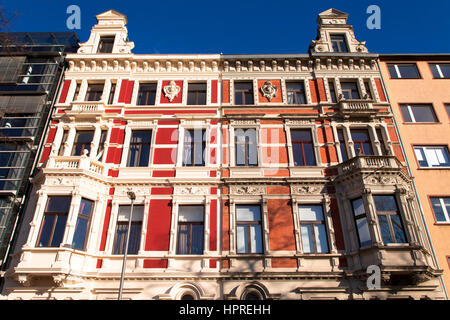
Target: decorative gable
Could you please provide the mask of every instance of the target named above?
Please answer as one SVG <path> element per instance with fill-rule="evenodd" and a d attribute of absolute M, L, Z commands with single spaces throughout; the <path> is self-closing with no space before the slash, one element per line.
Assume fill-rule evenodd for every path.
<path fill-rule="evenodd" d="M 97 24 L 92 28 L 90 36 L 87 42 L 81 43 L 77 53 L 84 54 L 110 53 L 117 54 L 129 54 L 134 47 L 134 42 L 128 41 L 128 32 L 126 27 L 127 21 L 126 16 L 114 10 L 110 10 L 96 16 L 97 20 Z M 109 45 L 110 50 L 105 50 L 108 52 L 100 52 L 104 40 L 109 38 L 111 42 Z"/>
<path fill-rule="evenodd" d="M 358 41 L 355 36 L 353 28 L 351 25 L 347 24 L 348 14 L 332 8 L 323 12 L 318 15 L 317 22 L 319 25 L 316 40 L 312 40 L 310 47 L 310 52 L 315 52 L 322 53 L 326 52 L 345 53 L 367 53 L 368 51 L 365 46 L 365 42 Z"/>

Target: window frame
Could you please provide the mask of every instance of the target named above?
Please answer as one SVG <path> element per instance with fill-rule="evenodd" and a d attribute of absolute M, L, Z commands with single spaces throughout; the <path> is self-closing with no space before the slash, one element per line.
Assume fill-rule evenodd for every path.
<path fill-rule="evenodd" d="M 413 151 L 418 167 L 418 169 L 428 169 L 426 170 L 435 169 L 450 169 L 450 154 L 449 150 L 448 145 L 443 144 L 441 145 L 412 145 L 413 149 Z M 416 149 L 421 148 L 422 150 L 422 154 L 428 165 L 429 161 L 426 157 L 426 154 L 424 149 L 430 148 L 442 148 L 446 151 L 447 158 L 449 161 L 447 165 L 443 166 L 421 166 L 420 161 L 417 156 Z"/>
<path fill-rule="evenodd" d="M 142 168 L 149 167 L 151 163 L 152 155 L 152 145 L 153 133 L 153 129 L 141 128 L 132 128 L 131 130 L 129 143 L 128 146 L 128 153 L 126 163 L 126 167 L 131 168 Z M 132 142 L 133 136 L 135 132 L 145 132 L 150 134 L 149 142 Z M 148 154 L 147 165 L 140 165 L 142 158 L 141 160 L 143 146 L 146 146 L 147 144 L 149 149 Z M 131 157 L 133 151 L 131 147 L 139 146 L 135 160 L 136 165 L 130 165 Z"/>
<path fill-rule="evenodd" d="M 373 202 L 373 206 L 375 213 L 377 217 L 379 231 L 384 245 L 397 244 L 408 244 L 408 237 L 405 226 L 403 217 L 401 213 L 401 209 L 397 200 L 396 194 L 372 194 Z M 396 207 L 396 211 L 381 211 L 380 210 L 381 214 L 376 207 L 376 203 L 375 198 L 380 196 L 387 196 L 392 197 Z M 398 242 L 398 239 L 396 239 L 396 233 L 395 233 L 391 216 L 398 216 L 401 226 L 401 230 L 405 238 L 405 242 Z M 392 242 L 386 243 L 383 238 L 383 234 L 381 230 L 380 216 L 385 216 L 388 224 L 390 236 Z"/>
<path fill-rule="evenodd" d="M 131 242 L 128 243 L 128 248 L 121 248 L 119 245 L 117 236 L 118 232 L 118 226 L 126 226 L 125 237 L 127 232 L 128 232 L 128 228 L 130 216 L 129 215 L 127 220 L 121 221 L 119 220 L 120 216 L 120 208 L 121 206 L 125 207 L 129 207 L 131 211 L 131 204 L 124 203 L 117 206 L 117 216 L 115 221 L 114 238 L 113 236 L 111 255 L 124 255 L 126 250 L 128 255 L 137 255 L 141 249 L 141 245 L 142 239 L 141 237 L 144 219 L 146 205 L 142 204 L 133 204 L 133 218 L 135 218 L 135 207 L 143 207 L 143 215 L 140 220 L 135 221 L 131 220 L 131 229 L 133 226 L 140 225 L 140 229 L 136 231 L 137 237 L 137 248 L 136 252 L 130 252 L 129 248 L 131 244 Z M 132 238 L 132 230 L 130 230 L 130 241 Z M 126 238 L 125 241 L 126 244 Z"/>
<path fill-rule="evenodd" d="M 326 211 L 323 204 L 317 203 L 298 203 L 298 215 L 300 231 L 300 239 L 302 247 L 302 254 L 326 254 L 330 253 L 330 242 L 327 221 L 325 214 Z M 300 207 L 321 207 L 322 220 L 302 220 Z M 314 226 L 323 224 L 325 233 L 326 247 L 327 251 L 323 252 L 318 252 L 317 247 L 316 238 L 316 234 Z M 308 239 L 313 242 L 313 247 L 311 252 L 305 252 L 304 247 L 303 239 L 303 235 L 301 229 L 302 225 L 307 225 L 310 227 L 312 239 Z"/>
<path fill-rule="evenodd" d="M 265 250 L 264 238 L 263 209 L 261 204 L 257 203 L 238 203 L 234 205 L 235 217 L 235 242 L 236 246 L 235 250 L 236 254 L 241 255 L 259 255 L 264 254 Z M 259 217 L 260 217 L 259 221 L 251 220 L 253 221 L 248 221 L 242 220 L 241 222 L 238 218 L 238 207 L 258 207 L 259 213 Z M 257 248 L 252 248 L 251 241 L 251 236 L 250 227 L 255 225 L 260 227 L 261 243 L 261 248 L 260 252 L 253 252 L 252 253 L 253 249 L 256 251 Z M 238 252 L 238 238 L 239 234 L 238 230 L 238 226 L 246 226 L 247 234 L 247 239 L 246 239 L 248 251 L 246 252 Z"/>
<path fill-rule="evenodd" d="M 314 167 L 318 165 L 318 162 L 316 158 L 315 145 L 313 134 L 313 130 L 310 128 L 290 128 L 290 134 L 292 149 L 293 163 L 295 167 Z M 293 132 L 295 132 L 296 131 L 300 131 L 309 132 L 311 139 L 310 141 L 306 140 L 293 140 Z M 307 164 L 306 157 L 304 150 L 304 146 L 305 144 L 309 144 L 309 141 L 311 146 L 314 164 Z M 303 163 L 303 165 L 299 164 L 296 164 L 296 154 L 294 150 L 294 144 L 299 144 L 301 147 L 301 159 Z"/>
<path fill-rule="evenodd" d="M 350 133 L 353 144 L 353 149 L 355 156 L 359 156 L 357 151 L 356 146 L 358 143 L 362 148 L 359 149 L 362 151 L 361 155 L 366 156 L 371 156 L 375 155 L 373 143 L 372 138 L 370 134 L 369 128 L 350 128 Z M 368 134 L 367 135 L 368 140 L 357 140 L 353 139 L 353 134 L 356 130 L 360 132 L 364 131 Z M 364 141 L 368 141 L 367 142 L 371 152 L 371 154 L 366 154 L 364 149 L 363 147 Z"/>
<path fill-rule="evenodd" d="M 254 85 L 253 81 L 235 81 L 233 82 L 234 96 L 234 104 L 237 105 L 255 105 L 254 90 Z M 240 84 L 246 84 L 250 85 L 250 89 L 237 89 L 236 86 Z M 242 103 L 238 104 L 236 103 L 238 94 L 242 96 L 241 97 Z M 249 94 L 251 97 L 251 102 L 247 103 L 246 98 L 246 94 Z"/>
<path fill-rule="evenodd" d="M 115 45 L 116 35 L 101 35 L 98 43 L 97 50 L 97 54 L 113 53 L 114 45 Z M 104 43 L 108 44 L 107 49 L 108 50 L 104 51 L 103 46 Z M 109 41 L 105 42 L 105 40 L 112 40 L 112 42 Z M 109 46 L 109 45 L 111 45 L 110 49 Z"/>
<path fill-rule="evenodd" d="M 136 104 L 138 106 L 152 106 L 156 105 L 156 101 L 158 89 L 158 83 L 156 82 L 140 82 L 139 85 Z M 151 90 L 141 90 L 146 87 L 149 88 L 149 86 Z M 154 94 L 154 99 L 149 99 L 153 96 L 151 95 Z M 145 98 L 142 98 L 142 94 L 145 94 Z M 149 100 L 153 100 L 154 101 L 149 101 Z"/>
<path fill-rule="evenodd" d="M 88 150 L 88 154 L 90 154 L 91 150 L 91 145 L 93 141 L 95 134 L 95 130 L 91 129 L 87 130 L 82 129 L 84 130 L 76 130 L 75 136 L 73 141 L 71 153 L 71 156 L 81 156 L 83 155 L 83 151 L 86 149 Z M 92 134 L 92 138 L 90 142 L 77 142 L 77 138 L 78 139 L 80 134 L 84 134 L 82 133 L 90 133 Z M 88 148 L 82 148 L 81 150 L 81 154 L 76 154 L 76 150 L 78 146 L 87 146 L 88 144 Z"/>
<path fill-rule="evenodd" d="M 234 166 L 239 167 L 258 167 L 260 159 L 259 154 L 259 132 L 258 128 L 254 127 L 233 127 L 234 147 Z M 244 144 L 244 164 L 237 164 L 238 156 L 238 150 L 237 145 L 238 145 L 236 132 L 239 132 L 239 130 L 243 130 L 246 138 L 245 132 L 248 130 L 255 130 L 255 144 L 254 148 L 255 152 L 256 162 L 255 164 L 249 164 L 250 146 L 253 144 L 250 144 L 250 140 L 245 139 Z M 243 143 L 238 143 L 241 144 Z"/>
<path fill-rule="evenodd" d="M 387 62 L 386 65 L 387 66 L 389 75 L 390 75 L 390 79 L 422 79 L 422 77 L 419 68 L 417 67 L 417 63 L 413 62 L 403 62 L 397 63 Z M 398 66 L 401 65 L 414 65 L 417 72 L 418 77 L 402 77 L 399 67 Z M 393 77 L 390 71 L 389 67 L 390 65 L 394 66 L 395 74 L 396 72 L 397 77 Z"/>
<path fill-rule="evenodd" d="M 184 132 L 182 156 L 182 167 L 200 167 L 206 165 L 207 147 L 207 134 L 208 132 L 206 128 L 193 128 L 195 129 L 188 128 L 184 128 Z M 202 155 L 201 164 L 195 163 L 195 158 L 197 147 L 199 143 L 201 143 Z M 187 143 L 189 143 L 191 150 L 191 158 L 190 160 L 192 163 L 188 164 L 184 161 L 186 160 L 185 155 Z M 202 142 L 195 141 L 195 137 L 196 137 L 195 133 L 198 129 L 202 131 Z M 191 139 L 190 144 L 186 139 L 187 137 L 186 132 L 193 132 L 193 135 L 190 135 Z"/>
<path fill-rule="evenodd" d="M 74 198 L 70 195 L 48 195 L 47 201 L 44 210 L 42 217 L 41 224 L 35 247 L 42 248 L 56 248 L 60 247 L 63 242 L 67 224 L 67 222 L 71 208 L 71 205 Z M 67 212 L 59 211 L 48 211 L 48 207 L 52 198 L 68 198 L 69 202 L 67 208 Z M 40 244 L 41 238 L 43 234 L 45 222 L 45 216 L 55 216 L 51 229 L 50 233 L 49 238 L 46 244 L 41 246 Z M 55 234 L 55 230 L 59 220 L 60 216 L 65 216 L 65 220 L 63 228 L 62 233 L 61 239 L 58 245 L 52 246 Z"/>
<path fill-rule="evenodd" d="M 101 101 L 105 85 L 104 83 L 88 83 L 84 100 L 87 102 L 97 102 Z"/>
<path fill-rule="evenodd" d="M 414 123 L 417 124 L 434 124 L 439 123 L 439 120 L 435 111 L 432 103 L 400 103 L 399 106 L 403 121 L 406 124 Z M 428 107 L 431 112 L 432 116 L 434 117 L 435 121 L 418 121 L 416 120 L 416 116 L 413 111 L 414 106 L 415 107 Z M 405 107 L 411 121 L 407 121 L 405 118 L 403 110 L 405 110 Z"/>
<path fill-rule="evenodd" d="M 95 208 L 95 201 L 87 198 L 82 197 L 80 201 L 80 206 L 78 212 L 76 224 L 74 230 L 74 232 L 72 242 L 72 248 L 76 250 L 86 251 L 88 242 L 89 232 L 92 220 L 92 216 L 94 212 Z M 87 222 L 83 243 L 83 248 L 74 248 L 74 241 L 75 235 L 77 231 L 78 223 L 80 219 L 88 220 L 87 221 Z M 89 202 L 91 202 L 91 206 L 90 211 L 88 216 L 83 215 L 81 211 L 81 207 L 83 200 L 85 200 Z"/>
<path fill-rule="evenodd" d="M 371 246 L 373 241 L 370 230 L 369 226 L 369 222 L 368 218 L 369 214 L 365 205 L 364 200 L 362 196 L 358 197 L 350 200 L 350 205 L 352 209 L 352 215 L 356 233 L 360 249 L 361 248 Z M 369 243 L 363 242 L 361 240 L 360 232 L 358 226 L 358 220 L 364 219 L 362 218 L 365 218 L 365 224 L 370 239 L 368 239 Z M 359 200 L 361 200 L 363 208 L 364 208 L 364 212 L 365 213 L 356 215 L 354 203 Z"/>
<path fill-rule="evenodd" d="M 344 33 L 331 33 L 330 36 L 330 40 L 332 51 L 332 52 L 341 53 L 348 53 L 350 52 L 347 40 L 346 34 Z M 342 37 L 342 38 L 338 40 L 332 38 L 334 37 Z M 344 44 L 344 46 L 345 50 L 342 50 L 342 44 Z M 335 48 L 335 43 L 338 49 L 336 52 Z"/>
<path fill-rule="evenodd" d="M 341 92 L 345 100 L 361 100 L 362 95 L 361 94 L 361 90 L 359 86 L 358 80 L 354 79 L 340 79 L 340 82 Z M 355 86 L 355 88 L 347 89 L 349 88 L 344 89 L 343 86 L 347 84 L 351 84 Z M 349 93 L 349 98 L 345 98 L 345 93 Z M 357 93 L 357 97 L 354 97 L 353 93 Z"/>
<path fill-rule="evenodd" d="M 428 196 L 430 207 L 432 212 L 435 220 L 435 224 L 439 224 L 439 225 L 443 224 L 446 225 L 450 224 L 450 210 L 447 210 L 447 208 L 444 202 L 444 199 L 448 199 L 450 202 L 450 196 L 446 195 L 448 196 Z M 442 208 L 445 221 L 440 221 L 437 219 L 433 204 L 433 199 L 438 199 Z"/>
<path fill-rule="evenodd" d="M 186 103 L 188 105 L 207 105 L 208 95 L 208 87 L 206 82 L 188 82 L 187 98 Z M 199 90 L 191 90 L 192 88 L 196 88 L 198 87 L 194 85 L 200 85 L 204 86 L 204 91 L 203 89 Z M 190 103 L 190 98 L 193 93 L 195 97 L 195 99 L 194 97 L 195 103 Z M 204 92 L 204 101 L 198 101 L 200 100 L 199 96 Z"/>
<path fill-rule="evenodd" d="M 306 90 L 305 81 L 303 80 L 287 80 L 285 81 L 286 91 L 286 95 L 287 101 L 286 101 L 288 105 L 307 104 Z M 293 89 L 288 87 L 291 84 L 299 84 L 301 88 L 299 89 L 301 90 L 295 90 L 296 88 Z M 292 93 L 294 98 L 293 97 L 294 102 L 293 103 L 289 103 L 289 94 Z M 304 101 L 300 103 L 298 97 L 300 94 Z"/>
<path fill-rule="evenodd" d="M 175 255 L 204 255 L 205 249 L 205 229 L 206 207 L 204 204 L 179 204 L 178 207 L 177 223 L 176 232 L 176 246 Z M 202 207 L 202 221 L 180 221 L 180 207 Z M 202 227 L 201 236 L 202 234 L 202 247 L 201 253 L 192 253 L 192 242 L 193 226 L 197 226 L 201 225 Z M 189 253 L 180 253 L 180 226 L 189 226 L 189 233 L 187 246 Z"/>
<path fill-rule="evenodd" d="M 448 65 L 450 69 L 450 63 L 448 62 L 434 63 L 430 63 L 429 61 L 428 65 L 430 69 L 430 71 L 433 77 L 433 79 L 450 79 L 450 73 L 448 77 L 445 77 L 441 69 L 440 65 Z M 436 69 L 439 75 L 439 77 L 435 77 L 433 72 L 432 65 L 436 66 Z"/>

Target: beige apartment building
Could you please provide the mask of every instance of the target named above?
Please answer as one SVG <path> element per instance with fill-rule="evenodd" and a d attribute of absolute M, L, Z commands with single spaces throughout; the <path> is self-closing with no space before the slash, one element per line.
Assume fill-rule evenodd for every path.
<path fill-rule="evenodd" d="M 450 54 L 414 54 L 410 55 L 400 54 L 380 55 L 380 67 L 385 83 L 403 145 L 415 183 L 421 205 L 426 221 L 440 269 L 444 270 L 443 277 L 446 288 L 450 288 L 450 159 L 449 154 L 450 132 Z"/>

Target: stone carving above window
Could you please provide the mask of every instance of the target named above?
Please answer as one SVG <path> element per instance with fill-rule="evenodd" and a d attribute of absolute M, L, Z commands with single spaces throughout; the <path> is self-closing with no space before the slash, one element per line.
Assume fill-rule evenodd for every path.
<path fill-rule="evenodd" d="M 176 85 L 175 81 L 171 80 L 173 81 L 170 81 L 169 85 L 164 86 L 163 88 L 164 96 L 168 98 L 170 102 L 178 95 L 181 90 L 180 86 Z"/>
<path fill-rule="evenodd" d="M 273 83 L 269 80 L 265 82 L 265 83 L 260 89 L 264 97 L 268 99 L 269 101 L 270 102 L 276 95 L 278 91 L 278 87 L 272 84 Z"/>

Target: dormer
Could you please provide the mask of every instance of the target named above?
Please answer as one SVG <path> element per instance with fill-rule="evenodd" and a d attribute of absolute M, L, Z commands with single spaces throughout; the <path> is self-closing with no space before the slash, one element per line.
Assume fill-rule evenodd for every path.
<path fill-rule="evenodd" d="M 128 41 L 128 32 L 126 27 L 127 21 L 126 16 L 114 10 L 110 10 L 96 16 L 97 24 L 92 28 L 90 36 L 87 42 L 80 44 L 80 48 L 78 49 L 78 53 L 83 54 L 129 54 L 134 47 L 134 42 Z"/>
<path fill-rule="evenodd" d="M 368 51 L 365 46 L 365 42 L 358 41 L 355 37 L 353 27 L 347 23 L 348 18 L 348 14 L 332 8 L 323 12 L 318 15 L 317 23 L 319 24 L 316 40 L 312 40 L 310 47 L 310 52 L 319 53 L 367 53 Z"/>

